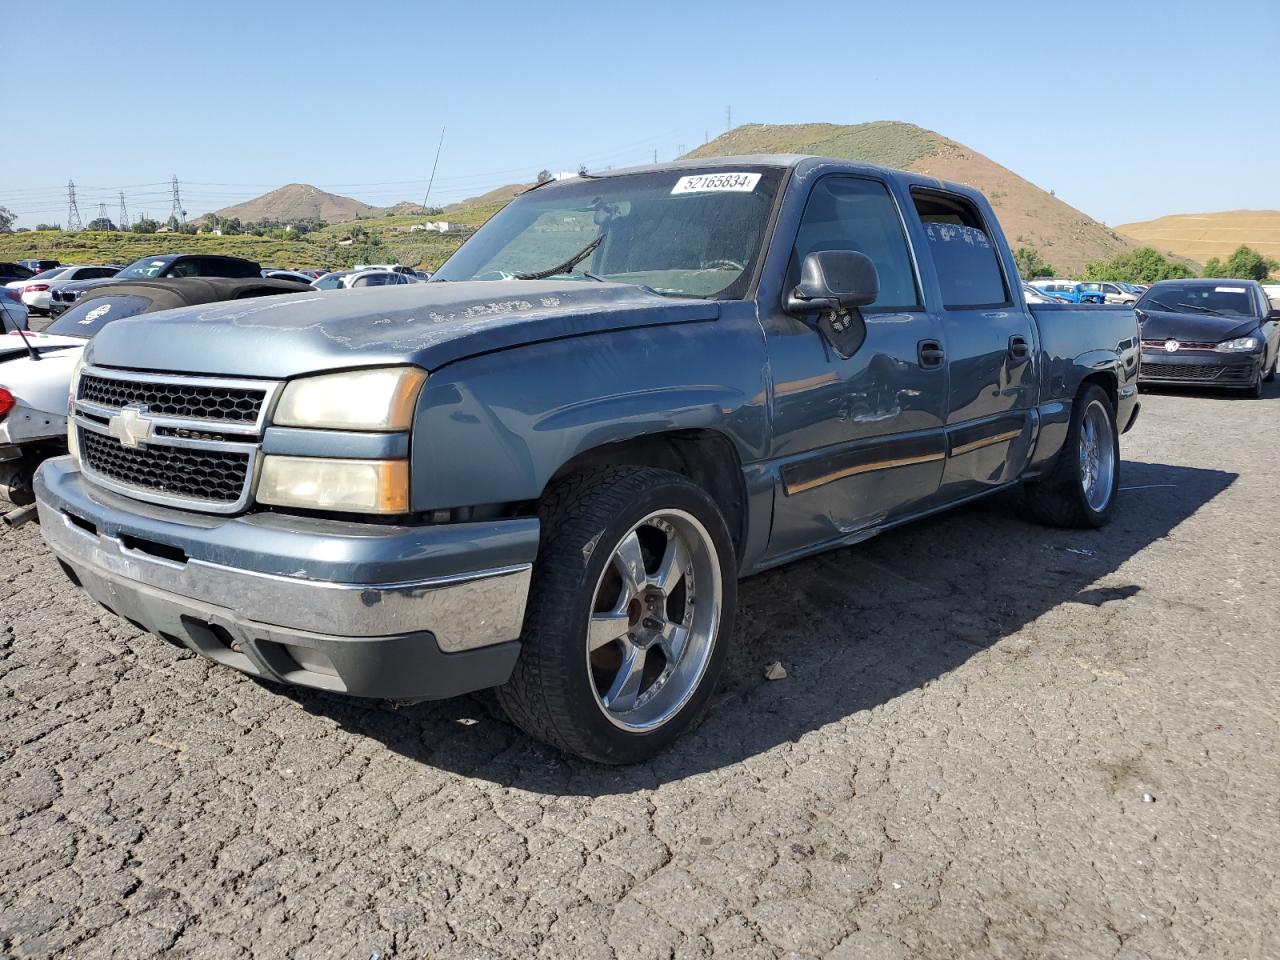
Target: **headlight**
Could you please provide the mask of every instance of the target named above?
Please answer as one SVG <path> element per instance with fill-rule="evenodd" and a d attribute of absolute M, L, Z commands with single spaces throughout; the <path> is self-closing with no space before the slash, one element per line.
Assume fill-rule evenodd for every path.
<path fill-rule="evenodd" d="M 78 448 L 77 430 L 74 418 L 74 406 L 78 393 L 78 385 L 82 371 L 86 364 L 83 349 L 73 366 L 70 378 L 67 405 L 67 445 L 70 454 L 78 464 L 80 459 Z"/>
<path fill-rule="evenodd" d="M 1216 345 L 1216 350 L 1220 352 L 1245 352 L 1254 350 L 1258 347 L 1260 342 L 1258 338 L 1252 337 L 1243 337 L 1222 342 Z"/>
<path fill-rule="evenodd" d="M 409 472 L 407 460 L 360 460 L 319 458 L 296 456 L 266 455 L 263 459 L 257 494 L 258 503 L 308 509 L 390 514 L 409 512 Z"/>
<path fill-rule="evenodd" d="M 427 377 L 425 372 L 416 367 L 402 366 L 359 370 L 301 378 L 286 385 L 273 418 L 274 425 L 319 428 L 384 431 L 406 430 L 410 427 L 418 394 Z"/>

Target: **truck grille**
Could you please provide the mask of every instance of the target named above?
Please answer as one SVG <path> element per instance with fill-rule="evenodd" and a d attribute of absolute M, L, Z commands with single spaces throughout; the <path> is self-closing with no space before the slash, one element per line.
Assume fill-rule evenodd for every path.
<path fill-rule="evenodd" d="M 251 457 L 249 453 L 221 452 L 155 445 L 136 449 L 125 448 L 117 439 L 82 428 L 79 433 L 79 443 L 82 460 L 93 472 L 132 487 L 220 504 L 234 504 L 240 500 L 248 479 Z"/>
<path fill-rule="evenodd" d="M 83 375 L 80 382 L 79 398 L 107 407 L 120 408 L 132 404 L 144 404 L 152 414 L 183 418 L 253 423 L 258 420 L 266 395 L 266 390 L 122 379 Z"/>
<path fill-rule="evenodd" d="M 250 504 L 265 422 L 279 382 L 146 373 L 91 366 L 82 371 L 73 409 L 82 470 L 87 480 L 135 499 L 207 512 L 234 514 Z"/>

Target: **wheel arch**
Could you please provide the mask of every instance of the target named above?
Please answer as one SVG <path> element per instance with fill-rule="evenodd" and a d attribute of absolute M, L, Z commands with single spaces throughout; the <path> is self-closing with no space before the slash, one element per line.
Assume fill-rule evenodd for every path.
<path fill-rule="evenodd" d="M 624 440 L 602 444 L 579 452 L 560 466 L 549 479 L 544 489 L 567 475 L 599 467 L 624 465 L 665 469 L 684 476 L 704 489 L 715 501 L 723 514 L 732 539 L 736 555 L 740 558 L 747 539 L 748 512 L 747 505 L 748 494 L 741 461 L 735 445 L 727 435 L 717 430 L 704 428 L 666 431 L 635 436 Z"/>

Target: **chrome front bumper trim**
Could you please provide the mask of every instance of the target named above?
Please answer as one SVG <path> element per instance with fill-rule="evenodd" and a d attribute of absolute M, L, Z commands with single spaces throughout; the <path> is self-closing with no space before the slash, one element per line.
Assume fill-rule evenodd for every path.
<path fill-rule="evenodd" d="M 514 640 L 521 632 L 531 575 L 531 564 L 520 564 L 450 576 L 403 582 L 366 584 L 328 582 L 242 570 L 196 559 L 173 561 L 127 546 L 121 539 L 90 532 L 44 501 L 38 501 L 43 536 L 57 555 L 74 569 L 85 568 L 109 582 L 140 584 L 165 593 L 170 603 L 181 606 L 185 598 L 194 601 L 191 615 L 199 617 L 204 604 L 233 610 L 248 620 L 289 629 L 350 638 L 374 637 L 430 631 L 443 652 L 460 652 Z"/>

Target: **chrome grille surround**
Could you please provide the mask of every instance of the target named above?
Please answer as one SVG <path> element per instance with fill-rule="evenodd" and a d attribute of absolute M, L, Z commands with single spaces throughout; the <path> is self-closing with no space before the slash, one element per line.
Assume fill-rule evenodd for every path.
<path fill-rule="evenodd" d="M 94 433 L 119 448 L 111 451 L 126 459 L 135 448 L 127 448 L 111 432 L 108 421 L 126 408 L 84 399 L 86 376 L 98 387 L 103 380 L 119 383 L 123 392 L 140 384 L 152 386 L 159 391 L 204 395 L 208 391 L 261 392 L 262 397 L 252 420 L 230 420 L 211 417 L 184 417 L 151 412 L 142 405 L 129 404 L 151 421 L 150 435 L 137 449 L 173 451 L 171 460 L 198 459 L 201 453 L 238 464 L 243 456 L 244 474 L 237 498 L 228 500 L 224 489 L 205 497 L 189 493 L 200 485 L 184 475 L 175 485 L 189 492 L 167 490 L 162 481 L 151 486 L 123 481 L 120 468 L 114 469 L 115 477 L 95 468 L 94 455 L 86 444 L 80 444 L 80 470 L 94 484 L 137 500 L 201 512 L 230 514 L 243 511 L 251 502 L 260 462 L 260 448 L 265 426 L 282 384 L 276 381 L 163 374 L 87 366 L 83 370 L 76 397 L 72 402 L 71 416 L 77 431 Z M 106 469 L 107 461 L 102 458 L 98 464 Z M 93 445 L 96 451 L 102 451 L 101 443 Z"/>

